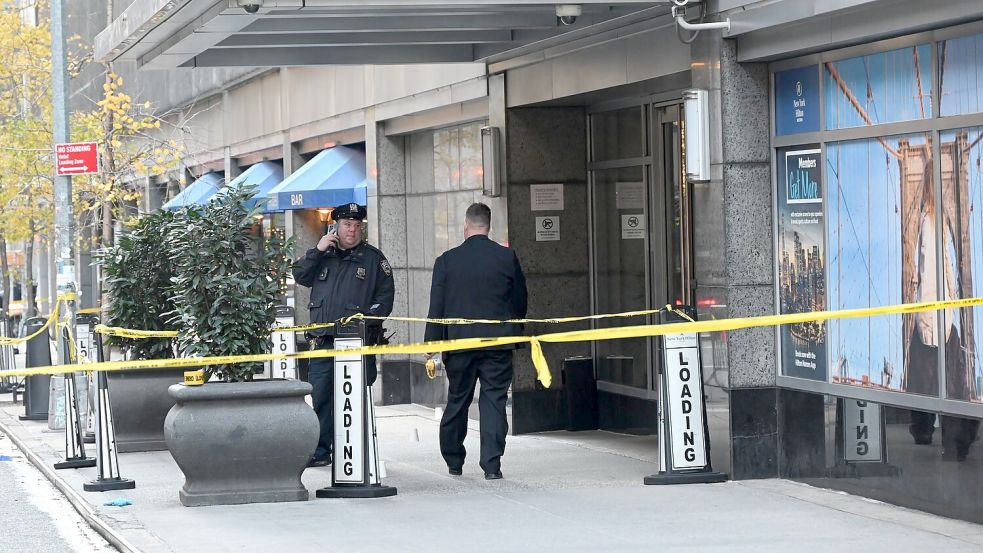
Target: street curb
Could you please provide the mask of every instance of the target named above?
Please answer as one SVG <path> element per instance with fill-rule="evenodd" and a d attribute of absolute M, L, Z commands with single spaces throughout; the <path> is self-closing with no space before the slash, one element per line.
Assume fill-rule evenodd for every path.
<path fill-rule="evenodd" d="M 53 469 L 36 454 L 28 449 L 22 439 L 10 430 L 3 420 L 0 420 L 0 429 L 24 454 L 27 458 L 66 498 L 88 525 L 122 553 L 142 553 L 142 551 L 130 543 L 106 522 L 100 518 L 92 507 L 79 493 L 57 476 Z"/>

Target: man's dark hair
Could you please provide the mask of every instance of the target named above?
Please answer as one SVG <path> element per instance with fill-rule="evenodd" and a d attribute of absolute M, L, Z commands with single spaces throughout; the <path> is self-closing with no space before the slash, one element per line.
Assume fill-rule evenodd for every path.
<path fill-rule="evenodd" d="M 468 208 L 466 212 L 466 219 L 471 226 L 490 228 L 491 218 L 491 210 L 485 203 L 473 203 Z"/>

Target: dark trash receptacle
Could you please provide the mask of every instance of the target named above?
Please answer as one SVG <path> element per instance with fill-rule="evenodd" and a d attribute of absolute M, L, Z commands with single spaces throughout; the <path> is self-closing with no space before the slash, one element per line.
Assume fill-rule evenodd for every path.
<path fill-rule="evenodd" d="M 48 416 L 50 375 L 36 375 L 27 377 L 26 391 L 24 395 L 25 415 L 19 418 L 23 420 L 47 420 Z M 51 365 L 50 339 L 47 332 L 43 332 L 27 342 L 26 359 L 26 368 L 38 367 Z M 26 321 L 26 334 L 30 335 L 39 330 L 46 322 L 45 318 L 36 317 Z"/>
<path fill-rule="evenodd" d="M 598 428 L 598 416 L 597 383 L 594 375 L 593 360 L 587 357 L 566 358 L 563 363 L 562 377 L 567 399 L 567 431 L 594 430 Z"/>

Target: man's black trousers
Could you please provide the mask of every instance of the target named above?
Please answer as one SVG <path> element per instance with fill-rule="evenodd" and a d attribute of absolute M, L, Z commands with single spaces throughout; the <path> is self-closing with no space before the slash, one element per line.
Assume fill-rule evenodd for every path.
<path fill-rule="evenodd" d="M 486 474 L 499 472 L 508 429 L 506 414 L 507 393 L 513 377 L 512 350 L 481 350 L 451 353 L 444 362 L 449 383 L 447 406 L 440 423 L 440 442 L 441 452 L 449 468 L 462 469 L 466 455 L 464 441 L 467 432 L 468 412 L 474 394 L 476 382 L 481 381 L 479 401 L 480 425 L 480 465 Z"/>

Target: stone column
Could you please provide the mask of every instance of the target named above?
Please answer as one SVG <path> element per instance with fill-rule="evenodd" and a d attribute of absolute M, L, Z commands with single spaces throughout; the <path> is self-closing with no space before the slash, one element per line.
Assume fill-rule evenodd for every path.
<path fill-rule="evenodd" d="M 735 42 L 724 40 L 718 32 L 703 32 L 693 46 L 693 86 L 710 90 L 711 134 L 711 182 L 693 185 L 695 265 L 700 318 L 734 318 L 775 313 L 772 220 L 772 191 L 770 161 L 769 94 L 767 64 L 738 64 Z M 775 331 L 772 327 L 713 334 L 712 348 L 702 352 L 711 406 L 729 406 L 729 420 L 710 411 L 711 436 L 717 447 L 713 449 L 715 463 L 723 470 L 729 470 L 734 478 L 777 477 L 777 452 L 778 448 Z"/>
<path fill-rule="evenodd" d="M 589 285 L 586 114 L 582 108 L 512 108 L 507 113 L 507 141 L 504 154 L 507 160 L 509 241 L 518 254 L 527 280 L 530 318 L 555 317 L 589 314 L 591 310 Z M 513 433 L 520 433 L 566 428 L 566 417 L 561 380 L 562 361 L 566 357 L 590 355 L 590 343 L 544 344 L 544 351 L 552 373 L 553 386 L 545 391 L 537 381 L 528 348 L 518 350 L 515 355 L 515 374 L 513 382 Z M 554 212 L 531 212 L 530 185 L 563 183 L 564 197 L 563 210 Z M 560 241 L 536 241 L 535 216 L 555 215 L 559 218 Z M 557 330 L 556 326 L 526 325 L 526 334 L 535 334 Z M 564 330 L 588 328 L 587 324 L 563 325 Z"/>

